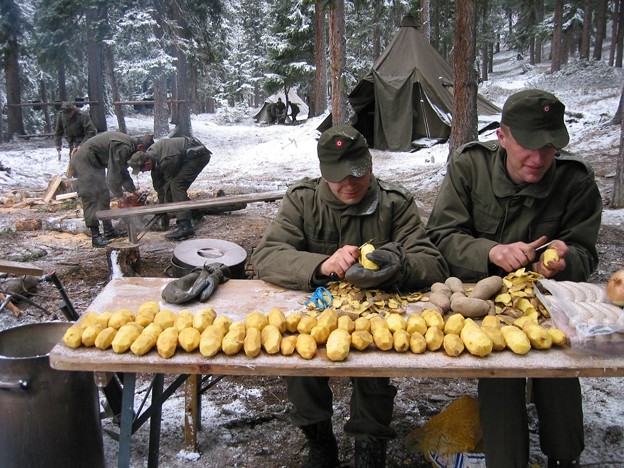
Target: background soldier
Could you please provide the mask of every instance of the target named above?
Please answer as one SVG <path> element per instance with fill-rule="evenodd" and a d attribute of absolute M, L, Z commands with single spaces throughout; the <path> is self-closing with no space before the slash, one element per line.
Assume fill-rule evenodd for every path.
<path fill-rule="evenodd" d="M 131 137 L 123 133 L 110 131 L 101 133 L 82 144 L 72 158 L 70 163 L 76 174 L 78 181 L 78 192 L 83 208 L 83 214 L 86 226 L 91 230 L 92 247 L 103 247 L 108 244 L 110 239 L 122 237 L 125 233 L 117 231 L 110 220 L 103 221 L 104 234 L 100 234 L 99 221 L 96 216 L 97 211 L 110 209 L 110 193 L 123 201 L 123 191 L 136 192 L 135 185 L 128 171 L 128 161 L 136 151 L 148 149 L 153 142 L 153 137 L 149 134 L 142 137 Z"/>
<path fill-rule="evenodd" d="M 60 159 L 60 153 L 62 146 L 63 135 L 67 141 L 69 147 L 70 159 L 73 154 L 81 144 L 98 133 L 88 113 L 78 109 L 73 102 L 63 102 L 59 114 L 58 112 L 55 128 L 55 145 Z"/>
<path fill-rule="evenodd" d="M 138 151 L 133 155 L 128 163 L 133 169 L 135 175 L 141 172 L 150 171 L 154 188 L 157 192 L 159 203 L 179 202 L 189 200 L 187 190 L 208 163 L 212 154 L 198 139 L 191 137 L 176 137 L 174 138 L 165 138 L 158 141 L 146 151 Z M 183 240 L 195 235 L 191 220 L 191 210 L 177 212 L 177 229 L 164 236 L 170 240 Z"/>

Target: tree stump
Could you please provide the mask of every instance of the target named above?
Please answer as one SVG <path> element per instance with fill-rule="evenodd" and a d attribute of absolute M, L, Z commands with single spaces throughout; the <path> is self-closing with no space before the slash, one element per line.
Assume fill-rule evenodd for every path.
<path fill-rule="evenodd" d="M 106 246 L 107 260 L 109 271 L 109 280 L 124 277 L 134 277 L 139 276 L 140 270 L 140 253 L 138 244 L 126 242 L 114 242 Z"/>

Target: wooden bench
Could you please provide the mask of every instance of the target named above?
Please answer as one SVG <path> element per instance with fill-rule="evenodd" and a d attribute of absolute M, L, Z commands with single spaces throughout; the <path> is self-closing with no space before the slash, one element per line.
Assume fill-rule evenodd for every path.
<path fill-rule="evenodd" d="M 245 208 L 247 203 L 275 201 L 283 198 L 285 191 L 278 191 L 276 192 L 266 192 L 225 196 L 213 198 L 170 203 L 104 210 L 97 211 L 96 216 L 101 220 L 108 220 L 119 219 L 128 220 L 146 215 L 153 215 L 152 221 L 148 222 L 149 226 L 155 217 L 162 214 L 189 210 L 208 209 L 213 209 L 222 211 L 231 211 Z M 139 240 L 138 236 L 137 227 L 134 222 L 127 222 L 129 242 L 135 243 Z M 231 210 L 226 209 L 231 206 Z"/>

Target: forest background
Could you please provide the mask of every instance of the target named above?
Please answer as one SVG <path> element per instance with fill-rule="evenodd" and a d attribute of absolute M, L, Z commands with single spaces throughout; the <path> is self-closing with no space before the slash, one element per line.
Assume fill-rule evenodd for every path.
<path fill-rule="evenodd" d="M 116 113 L 119 131 L 126 131 L 123 112 L 127 105 L 141 106 L 141 100 L 153 101 L 155 137 L 167 135 L 169 119 L 177 125 L 179 133 L 192 135 L 190 114 L 211 113 L 218 108 L 230 108 L 232 119 L 248 114 L 274 92 L 295 87 L 310 107 L 309 117 L 321 115 L 330 106 L 334 122 L 345 122 L 350 118 L 346 94 L 369 69 L 391 39 L 404 13 L 413 13 L 431 43 L 454 68 L 456 103 L 450 149 L 476 137 L 476 99 L 478 82 L 488 80 L 494 54 L 504 46 L 529 57 L 529 65 L 540 63 L 546 52 L 554 73 L 571 58 L 608 61 L 609 66 L 622 67 L 624 36 L 624 0 L 577 0 L 565 3 L 561 0 L 444 0 L 440 1 L 420 0 L 210 0 L 177 0 L 171 3 L 163 0 L 3 0 L 0 4 L 0 63 L 5 73 L 0 83 L 0 142 L 23 135 L 46 134 L 53 132 L 53 117 L 62 100 L 89 102 L 89 112 L 98 131 L 106 131 L 106 116 Z M 607 44 L 608 57 L 602 57 Z"/>

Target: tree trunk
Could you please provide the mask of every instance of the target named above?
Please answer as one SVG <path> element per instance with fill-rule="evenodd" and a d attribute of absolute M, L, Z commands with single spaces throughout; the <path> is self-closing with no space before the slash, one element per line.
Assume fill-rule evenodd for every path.
<path fill-rule="evenodd" d="M 622 69 L 623 61 L 624 32 L 624 0 L 620 0 L 619 5 L 618 25 L 617 30 L 616 47 L 616 51 L 615 66 Z"/>
<path fill-rule="evenodd" d="M 57 69 L 58 76 L 58 101 L 67 101 L 68 99 L 67 97 L 68 95 L 66 83 L 66 70 L 64 61 L 60 60 L 58 64 L 58 71 Z"/>
<path fill-rule="evenodd" d="M 449 146 L 449 160 L 454 150 L 463 144 L 478 139 L 477 126 L 478 122 L 477 115 L 477 73 L 474 67 L 476 55 L 476 0 L 456 0 L 456 9 L 454 45 L 454 100 L 453 113 Z"/>
<path fill-rule="evenodd" d="M 607 0 L 599 0 L 596 12 L 595 18 L 596 28 L 595 41 L 593 55 L 593 59 L 597 61 L 601 60 L 602 56 L 602 49 L 606 31 L 606 22 Z"/>
<path fill-rule="evenodd" d="M 331 74 L 332 96 L 332 120 L 334 125 L 346 123 L 348 119 L 347 112 L 347 97 L 345 77 L 346 61 L 345 17 L 344 0 L 334 0 L 330 7 L 330 58 Z"/>
<path fill-rule="evenodd" d="M 624 120 L 621 116 L 624 97 L 624 86 L 623 88 L 618 108 L 618 112 L 620 121 L 621 132 L 620 137 L 619 152 L 616 170 L 613 193 L 613 198 L 611 206 L 613 208 L 624 208 Z"/>
<path fill-rule="evenodd" d="M 44 113 L 44 133 L 48 133 L 52 132 L 52 126 L 49 106 L 41 106 Z M 45 80 L 41 79 L 39 82 L 39 92 L 41 99 L 41 101 L 45 103 L 48 102 L 47 90 Z"/>
<path fill-rule="evenodd" d="M 615 60 L 616 46 L 617 38 L 618 22 L 620 6 L 620 1 L 614 0 L 614 6 L 613 11 L 611 17 L 612 21 L 611 32 L 611 39 L 609 53 L 609 58 L 608 62 L 609 66 L 614 66 Z"/>
<path fill-rule="evenodd" d="M 198 87 L 198 71 L 196 66 L 189 66 L 190 80 L 190 109 L 193 114 L 200 114 L 201 112 L 199 96 Z"/>
<path fill-rule="evenodd" d="M 535 19 L 537 24 L 540 24 L 544 19 L 544 0 L 536 0 L 535 5 Z M 543 45 L 541 41 L 535 40 L 535 63 L 538 64 L 542 62 L 542 45 Z"/>
<path fill-rule="evenodd" d="M 309 117 L 319 116 L 325 112 L 327 105 L 327 65 L 326 42 L 326 12 L 322 2 L 315 2 L 315 63 L 316 67 L 315 71 L 314 92 L 313 98 L 309 104 L 310 110 Z"/>
<path fill-rule="evenodd" d="M 592 11 L 592 4 L 591 0 L 584 0 L 584 11 L 583 26 L 581 38 L 580 55 L 580 60 L 589 60 L 590 45 L 591 33 Z"/>
<path fill-rule="evenodd" d="M 426 38 L 429 43 L 430 41 L 430 25 L 431 21 L 430 16 L 430 0 L 421 0 L 421 31 Z"/>
<path fill-rule="evenodd" d="M 563 10 L 563 0 L 555 0 L 554 5 L 553 30 L 551 56 L 551 72 L 553 73 L 561 69 L 562 59 L 562 45 L 563 34 L 562 30 Z"/>
<path fill-rule="evenodd" d="M 114 102 L 120 102 L 121 99 L 115 72 L 114 59 L 114 52 L 112 47 L 108 46 L 105 48 L 106 58 L 106 64 L 109 76 L 112 95 Z M 127 129 L 124 117 L 123 108 L 121 104 L 115 104 L 114 109 L 117 119 L 119 132 L 127 133 Z"/>
<path fill-rule="evenodd" d="M 154 83 L 154 138 L 161 138 L 169 134 L 169 107 L 167 101 L 167 81 L 166 77 L 163 73 L 155 78 Z"/>
<path fill-rule="evenodd" d="M 177 61 L 176 66 L 177 72 L 176 77 L 177 99 L 178 99 L 177 106 L 176 136 L 192 136 L 192 130 L 190 108 L 190 98 L 188 62 L 186 55 L 178 43 L 175 46 L 175 54 Z M 184 24 L 185 12 L 181 11 L 179 3 L 173 2 L 173 17 L 181 28 Z M 180 39 L 185 38 L 182 32 Z"/>
<path fill-rule="evenodd" d="M 5 73 L 7 97 L 7 117 L 9 141 L 15 134 L 25 134 L 21 104 L 21 91 L 19 61 L 19 46 L 16 38 L 14 36 L 8 40 L 7 48 L 5 54 L 6 66 Z"/>
<path fill-rule="evenodd" d="M 488 1 L 484 0 L 481 6 L 481 22 L 480 20 L 482 38 L 480 51 L 481 59 L 481 80 L 486 81 L 488 80 L 489 63 L 489 55 L 490 43 L 487 39 L 489 36 L 489 25 L 487 20 L 489 8 Z"/>
<path fill-rule="evenodd" d="M 90 104 L 90 115 L 94 125 L 99 133 L 107 130 L 104 83 L 104 68 L 105 58 L 103 41 L 104 37 L 102 24 L 106 24 L 107 16 L 107 8 L 105 4 L 101 3 L 87 9 L 86 15 L 87 33 L 88 73 L 88 90 L 89 100 L 96 103 Z"/>

